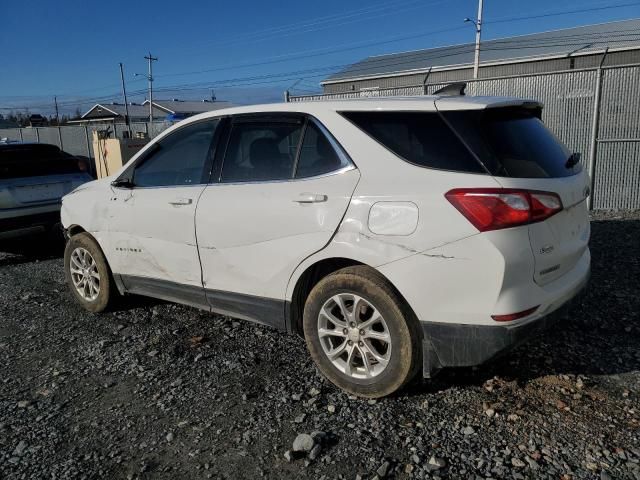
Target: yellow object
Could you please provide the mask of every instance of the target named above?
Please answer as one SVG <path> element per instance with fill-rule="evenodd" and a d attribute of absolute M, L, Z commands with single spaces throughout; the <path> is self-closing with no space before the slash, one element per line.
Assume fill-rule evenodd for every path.
<path fill-rule="evenodd" d="M 119 138 L 99 138 L 97 132 L 93 132 L 93 148 L 95 163 L 95 169 L 97 178 L 102 178 L 114 174 L 126 163 L 141 149 L 148 143 L 149 139 L 145 138 L 117 139 Z"/>

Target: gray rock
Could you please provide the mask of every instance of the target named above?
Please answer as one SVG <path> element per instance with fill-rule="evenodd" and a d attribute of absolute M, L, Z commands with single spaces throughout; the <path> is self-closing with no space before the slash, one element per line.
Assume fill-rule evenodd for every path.
<path fill-rule="evenodd" d="M 293 458 L 293 455 L 291 451 L 289 450 L 288 450 L 284 453 L 284 457 L 287 461 L 288 462 L 292 462 Z"/>
<path fill-rule="evenodd" d="M 446 467 L 447 463 L 445 459 L 434 456 L 431 456 L 427 464 L 427 469 L 430 471 L 436 471 L 440 469 Z"/>
<path fill-rule="evenodd" d="M 473 435 L 475 432 L 474 428 L 470 426 L 468 426 L 463 429 L 463 434 L 468 436 L 469 435 Z"/>
<path fill-rule="evenodd" d="M 315 442 L 312 436 L 308 434 L 302 433 L 303 434 L 298 434 L 293 443 L 293 452 L 310 452 L 314 446 Z"/>
<path fill-rule="evenodd" d="M 19 456 L 23 456 L 22 455 L 27 447 L 28 446 L 26 442 L 21 440 L 15 448 L 13 452 L 13 455 Z"/>
<path fill-rule="evenodd" d="M 167 442 L 171 442 L 173 441 L 175 437 L 173 433 L 171 432 L 169 432 L 165 437 Z"/>
<path fill-rule="evenodd" d="M 320 444 L 315 444 L 309 453 L 308 457 L 310 460 L 314 460 L 320 455 L 322 448 Z"/>
<path fill-rule="evenodd" d="M 380 478 L 384 478 L 387 475 L 390 465 L 389 461 L 385 461 L 377 468 L 376 473 Z"/>
<path fill-rule="evenodd" d="M 523 457 L 533 471 L 539 469 L 539 464 L 532 458 L 528 456 Z"/>
<path fill-rule="evenodd" d="M 511 463 L 514 467 L 521 468 L 522 468 L 526 466 L 526 463 L 519 458 L 518 457 L 514 457 L 511 459 Z"/>

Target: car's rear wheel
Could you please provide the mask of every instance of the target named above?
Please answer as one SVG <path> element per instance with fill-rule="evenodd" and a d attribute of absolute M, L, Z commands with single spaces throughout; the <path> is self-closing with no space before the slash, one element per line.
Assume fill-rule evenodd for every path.
<path fill-rule="evenodd" d="M 322 374 L 339 387 L 358 396 L 373 398 L 389 395 L 402 387 L 413 378 L 420 364 L 420 335 L 417 321 L 407 305 L 382 275 L 369 267 L 357 266 L 340 270 L 326 277 L 315 286 L 309 295 L 305 305 L 303 323 L 306 342 L 311 355 Z"/>
<path fill-rule="evenodd" d="M 77 301 L 87 310 L 93 312 L 101 312 L 108 308 L 113 302 L 118 293 L 113 281 L 112 275 L 102 251 L 96 241 L 88 233 L 81 233 L 71 237 L 67 243 L 64 257 L 65 275 L 68 285 Z"/>

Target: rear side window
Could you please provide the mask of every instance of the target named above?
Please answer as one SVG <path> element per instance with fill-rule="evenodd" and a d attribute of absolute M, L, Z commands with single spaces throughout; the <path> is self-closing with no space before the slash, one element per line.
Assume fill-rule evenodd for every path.
<path fill-rule="evenodd" d="M 342 114 L 370 136 L 400 157 L 413 164 L 430 168 L 471 173 L 486 173 L 482 166 L 444 121 L 437 112 L 343 112 Z"/>
<path fill-rule="evenodd" d="M 314 122 L 309 121 L 305 130 L 303 142 L 301 148 L 296 171 L 295 178 L 306 178 L 333 172 L 348 165 L 346 159 L 340 157 L 332 145 L 329 140 Z"/>
<path fill-rule="evenodd" d="M 443 112 L 444 116 L 480 159 L 492 175 L 516 178 L 552 178 L 569 176 L 578 173 L 582 168 L 576 157 L 572 157 L 571 152 L 545 126 L 539 118 L 535 110 L 519 108 L 498 108 L 481 111 L 459 111 Z"/>
<path fill-rule="evenodd" d="M 222 168 L 221 182 L 226 183 L 279 180 L 291 179 L 302 130 L 303 121 L 242 121 L 234 124 L 231 131 Z"/>
<path fill-rule="evenodd" d="M 62 151 L 56 145 L 38 144 L 14 144 L 16 145 L 0 146 L 0 179 L 7 179 L 40 176 L 81 173 L 81 169 L 78 159 L 67 153 Z"/>

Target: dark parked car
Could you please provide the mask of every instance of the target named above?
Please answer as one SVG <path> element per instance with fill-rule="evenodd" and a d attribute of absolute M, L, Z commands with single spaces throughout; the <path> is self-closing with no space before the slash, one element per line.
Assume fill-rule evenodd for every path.
<path fill-rule="evenodd" d="M 80 185 L 92 179 L 87 170 L 87 162 L 63 151 L 55 145 L 31 143 L 0 143 L 0 241 L 28 234 L 50 231 L 60 223 L 60 214 L 61 198 Z"/>

